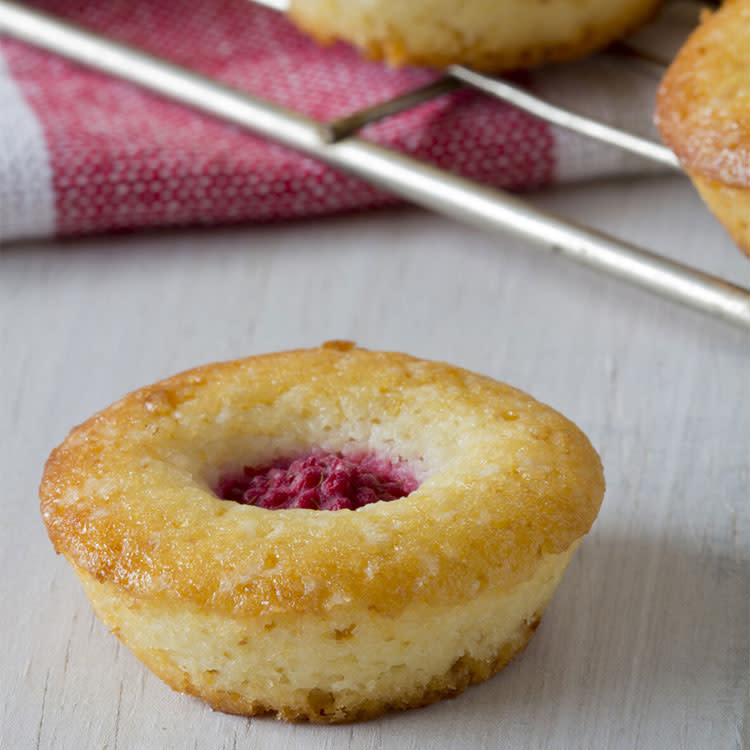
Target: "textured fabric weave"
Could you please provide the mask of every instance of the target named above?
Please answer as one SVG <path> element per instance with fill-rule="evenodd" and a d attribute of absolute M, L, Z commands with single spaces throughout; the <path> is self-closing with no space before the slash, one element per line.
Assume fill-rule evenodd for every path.
<path fill-rule="evenodd" d="M 0 41 L 0 92 L 12 87 L 15 94 L 0 115 L 0 140 L 5 152 L 0 158 L 0 240 L 29 236 L 65 235 L 151 227 L 292 219 L 374 207 L 394 200 L 358 179 L 343 175 L 304 156 L 140 90 L 9 39 Z M 412 69 L 395 71 L 362 59 L 345 44 L 322 48 L 294 29 L 282 15 L 240 0 L 138 0 L 47 0 L 34 5 L 208 75 L 233 86 L 322 120 L 340 116 L 434 79 L 436 72 Z M 570 177 L 578 178 L 630 168 L 619 159 L 609 164 L 600 147 L 594 148 L 502 103 L 464 89 L 367 128 L 363 136 L 484 183 L 511 189 L 530 189 Z M 614 120 L 634 107 L 630 104 L 604 103 Z M 650 100 L 653 82 L 641 76 L 635 85 Z M 545 89 L 544 75 L 527 78 L 532 85 Z M 28 167 L 19 181 L 19 163 Z M 645 123 L 649 112 L 639 112 Z"/>

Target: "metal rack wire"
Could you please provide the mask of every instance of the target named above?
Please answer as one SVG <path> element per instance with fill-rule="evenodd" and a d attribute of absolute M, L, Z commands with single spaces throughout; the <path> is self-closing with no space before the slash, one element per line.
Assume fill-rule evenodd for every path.
<path fill-rule="evenodd" d="M 138 85 L 146 89 L 242 127 L 360 177 L 389 192 L 421 206 L 494 232 L 512 233 L 547 251 L 559 254 L 665 298 L 750 330 L 750 290 L 592 229 L 578 225 L 539 210 L 516 196 L 482 185 L 358 137 L 355 133 L 366 124 L 402 111 L 461 86 L 472 86 L 556 124 L 676 170 L 681 168 L 674 154 L 662 145 L 556 107 L 503 80 L 483 75 L 461 66 L 451 66 L 437 82 L 332 122 L 320 122 L 231 88 L 206 77 L 21 4 L 0 0 L 0 32 Z M 253 0 L 281 12 L 286 9 L 286 0 Z"/>

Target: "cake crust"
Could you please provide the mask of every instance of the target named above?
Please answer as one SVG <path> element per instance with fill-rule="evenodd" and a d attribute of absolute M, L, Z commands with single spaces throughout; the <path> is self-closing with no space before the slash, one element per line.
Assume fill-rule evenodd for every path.
<path fill-rule="evenodd" d="M 342 341 L 314 349 L 259 356 L 194 369 L 133 392 L 76 428 L 48 459 L 40 489 L 41 508 L 51 541 L 75 568 L 98 614 L 156 674 L 177 689 L 198 694 L 219 709 L 248 714 L 273 712 L 282 717 L 335 722 L 370 716 L 392 707 L 424 704 L 487 677 L 521 648 L 541 615 L 577 543 L 594 522 L 605 488 L 600 460 L 584 435 L 561 415 L 514 388 L 452 366 L 395 353 L 366 351 Z M 340 452 L 368 450 L 390 459 L 409 462 L 421 482 L 417 490 L 397 501 L 372 503 L 355 511 L 273 510 L 221 500 L 212 489 L 223 472 L 312 449 Z M 446 646 L 432 653 L 427 642 L 439 632 Z M 320 656 L 299 650 L 308 639 Z"/>
<path fill-rule="evenodd" d="M 702 14 L 702 22 L 685 43 L 664 77 L 659 90 L 656 111 L 656 121 L 665 142 L 677 155 L 688 170 L 735 187 L 750 187 L 750 60 L 750 0 L 730 0 L 714 13 L 706 11 Z"/>
<path fill-rule="evenodd" d="M 561 415 L 513 388 L 445 364 L 420 361 L 404 355 L 325 347 L 313 350 L 267 355 L 198 368 L 134 392 L 78 427 L 48 459 L 40 491 L 42 513 L 55 549 L 99 580 L 111 581 L 132 595 L 170 597 L 228 613 L 324 612 L 342 597 L 393 615 L 415 599 L 430 603 L 455 602 L 485 583 L 509 585 L 525 580 L 541 554 L 562 552 L 590 529 L 604 492 L 600 462 L 584 435 Z M 270 440 L 298 436 L 297 445 L 314 442 L 341 448 L 370 436 L 361 431 L 376 422 L 384 436 L 378 450 L 397 439 L 403 459 L 443 465 L 440 472 L 431 467 L 418 490 L 394 503 L 378 503 L 353 512 L 273 511 L 221 501 L 211 490 L 211 463 L 226 464 L 235 438 L 242 442 L 251 414 Z M 350 421 L 352 434 L 329 437 L 335 425 Z M 474 423 L 470 437 L 458 437 L 462 419 Z M 395 429 L 381 429 L 390 416 Z"/>
<path fill-rule="evenodd" d="M 703 12 L 701 25 L 691 35 L 668 70 L 659 89 L 655 118 L 664 142 L 675 152 L 705 201 L 746 254 L 750 254 L 750 0 L 728 0 L 715 13 Z"/>

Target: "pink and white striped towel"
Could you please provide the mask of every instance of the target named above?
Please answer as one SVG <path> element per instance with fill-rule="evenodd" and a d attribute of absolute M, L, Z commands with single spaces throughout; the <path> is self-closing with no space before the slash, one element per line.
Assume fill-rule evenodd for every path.
<path fill-rule="evenodd" d="M 155 227 L 289 219 L 376 207 L 394 200 L 374 188 L 305 157 L 140 90 L 9 39 L 0 39 L 0 241 Z M 241 0 L 138 0 L 39 0 L 33 4 L 252 93 L 323 120 L 343 115 L 433 79 L 435 72 L 416 69 L 394 71 L 362 59 L 344 44 L 322 49 L 293 28 L 281 15 Z M 529 189 L 561 181 L 648 170 L 643 162 L 563 132 L 476 92 L 460 91 L 369 127 L 364 136 L 485 183 L 508 189 Z M 652 76 L 599 59 L 529 75 L 528 82 L 535 89 L 572 107 L 653 137 L 650 114 L 657 80 Z"/>

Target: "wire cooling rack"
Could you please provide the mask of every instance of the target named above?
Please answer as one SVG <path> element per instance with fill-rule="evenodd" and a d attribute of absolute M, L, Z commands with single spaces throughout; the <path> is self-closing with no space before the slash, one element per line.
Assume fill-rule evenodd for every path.
<path fill-rule="evenodd" d="M 668 299 L 750 330 L 750 290 L 624 241 L 539 210 L 519 197 L 479 184 L 356 136 L 357 131 L 367 124 L 405 110 L 462 86 L 470 86 L 521 108 L 552 123 L 632 153 L 672 170 L 682 170 L 676 156 L 663 145 L 557 107 L 506 81 L 478 73 L 462 66 L 451 66 L 437 82 L 331 122 L 320 122 L 224 85 L 199 74 L 21 4 L 0 0 L 0 32 L 119 78 L 259 134 L 361 178 L 408 201 L 493 232 L 512 233 L 545 250 L 560 255 Z M 663 63 L 621 44 L 622 59 L 663 67 Z M 253 0 L 283 13 L 287 8 L 287 0 Z"/>

